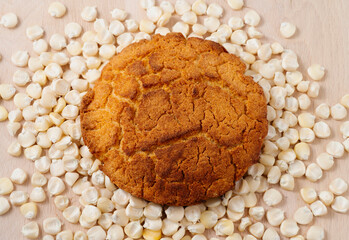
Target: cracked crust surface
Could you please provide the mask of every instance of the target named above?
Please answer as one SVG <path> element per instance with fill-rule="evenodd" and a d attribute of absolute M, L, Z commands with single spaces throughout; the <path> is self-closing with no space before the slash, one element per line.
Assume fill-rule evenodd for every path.
<path fill-rule="evenodd" d="M 267 133 L 266 102 L 262 88 L 249 77 L 244 75 L 245 65 L 235 56 L 227 53 L 222 46 L 214 42 L 195 38 L 186 39 L 180 34 L 171 33 L 165 36 L 155 35 L 151 41 L 145 40 L 130 45 L 117 55 L 105 66 L 99 79 L 83 98 L 81 109 L 81 127 L 84 141 L 94 156 L 103 162 L 102 171 L 119 187 L 138 197 L 161 204 L 186 206 L 223 194 L 234 187 L 235 182 L 243 176 L 249 167 L 257 161 L 264 138 Z"/>

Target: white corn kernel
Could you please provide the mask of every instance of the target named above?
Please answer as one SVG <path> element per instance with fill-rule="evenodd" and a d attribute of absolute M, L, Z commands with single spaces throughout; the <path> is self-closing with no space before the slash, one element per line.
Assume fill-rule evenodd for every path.
<path fill-rule="evenodd" d="M 286 38 L 290 38 L 291 37 L 295 34 L 296 30 L 296 26 L 291 23 L 287 22 L 283 22 L 282 24 L 281 22 L 280 28 L 280 32 L 282 37 Z"/>
<path fill-rule="evenodd" d="M 66 220 L 71 223 L 77 223 L 79 220 L 81 212 L 80 211 L 79 207 L 73 206 L 72 206 L 65 208 L 63 211 L 63 215 Z"/>
<path fill-rule="evenodd" d="M 281 188 L 285 189 L 286 190 L 291 191 L 293 190 L 295 185 L 294 178 L 292 175 L 288 174 L 283 174 L 280 179 L 280 184 Z"/>
<path fill-rule="evenodd" d="M 289 219 L 285 219 L 281 224 L 280 229 L 281 234 L 287 237 L 291 237 L 297 235 L 299 228 L 297 224 L 294 220 Z"/>
<path fill-rule="evenodd" d="M 324 170 L 328 170 L 331 169 L 334 163 L 333 156 L 327 153 L 322 153 L 318 155 L 316 159 L 317 164 Z"/>
<path fill-rule="evenodd" d="M 39 235 L 39 227 L 37 223 L 35 222 L 29 222 L 22 227 L 21 231 L 24 237 L 28 238 L 29 239 L 37 239 L 37 238 Z"/>
<path fill-rule="evenodd" d="M 80 43 L 77 41 L 71 41 L 67 46 L 67 50 L 70 55 L 75 56 L 80 55 L 82 51 L 82 47 Z"/>
<path fill-rule="evenodd" d="M 22 151 L 21 145 L 16 141 L 14 142 L 12 142 L 8 148 L 7 151 L 11 156 L 18 157 L 21 155 Z"/>
<path fill-rule="evenodd" d="M 316 123 L 315 124 L 313 129 L 315 134 L 318 138 L 327 138 L 331 135 L 331 131 L 327 123 L 321 121 Z"/>
<path fill-rule="evenodd" d="M 23 184 L 27 179 L 27 174 L 24 170 L 20 168 L 15 168 L 17 169 L 14 169 L 11 175 L 10 179 L 11 179 L 13 183 L 18 184 Z"/>
<path fill-rule="evenodd" d="M 49 41 L 49 46 L 50 44 L 51 48 L 57 51 L 59 51 L 66 47 L 67 43 L 65 37 L 62 35 L 57 33 L 52 35 Z"/>
<path fill-rule="evenodd" d="M 322 171 L 320 167 L 315 163 L 312 163 L 307 166 L 307 167 L 305 175 L 307 179 L 313 182 L 315 182 L 320 179 L 322 178 Z"/>
<path fill-rule="evenodd" d="M 303 200 L 307 203 L 309 203 L 309 204 L 314 202 L 317 198 L 317 194 L 315 190 L 315 189 L 307 187 L 306 188 L 302 188 L 300 191 L 301 196 Z"/>
<path fill-rule="evenodd" d="M 315 116 L 309 113 L 301 113 L 300 115 L 299 113 L 298 120 L 299 124 L 301 127 L 312 128 L 314 126 L 315 120 Z"/>
<path fill-rule="evenodd" d="M 335 158 L 339 158 L 343 156 L 344 154 L 344 149 L 343 145 L 339 142 L 335 141 L 330 141 L 326 146 L 326 152 L 331 155 Z"/>
<path fill-rule="evenodd" d="M 44 72 L 49 79 L 55 79 L 61 77 L 63 73 L 63 71 L 60 65 L 56 63 L 50 63 L 45 67 Z M 44 94 L 43 92 L 43 96 L 44 98 Z"/>
<path fill-rule="evenodd" d="M 177 32 L 181 33 L 185 36 L 187 36 L 189 32 L 189 25 L 183 22 L 180 22 L 180 21 L 176 23 L 172 28 L 172 32 Z"/>
<path fill-rule="evenodd" d="M 244 5 L 244 0 L 227 0 L 229 6 L 234 10 L 240 10 Z"/>
<path fill-rule="evenodd" d="M 340 102 L 344 107 L 349 108 L 349 94 L 344 95 L 341 99 Z"/>
<path fill-rule="evenodd" d="M 278 190 L 274 189 L 270 189 L 266 191 L 263 196 L 263 201 L 269 206 L 274 206 L 278 204 L 282 201 L 282 196 L 280 192 Z"/>
<path fill-rule="evenodd" d="M 273 184 L 277 184 L 279 181 L 281 176 L 281 172 L 279 167 L 275 166 L 272 166 L 267 175 L 267 179 L 268 183 Z"/>
<path fill-rule="evenodd" d="M 347 115 L 347 111 L 345 107 L 343 105 L 339 104 L 336 104 L 330 108 L 332 118 L 336 120 L 340 120 L 344 119 Z"/>
<path fill-rule="evenodd" d="M 34 219 L 36 217 L 38 209 L 37 210 L 37 205 L 33 202 L 28 202 L 30 203 L 26 203 L 21 206 L 20 209 L 21 214 L 27 219 Z"/>
<path fill-rule="evenodd" d="M 176 0 L 175 6 L 175 10 L 178 15 L 182 16 L 185 12 L 190 11 L 191 7 L 188 2 L 187 2 L 184 0 L 178 0 L 177 2 Z"/>
<path fill-rule="evenodd" d="M 47 178 L 42 174 L 38 172 L 34 172 L 31 178 L 31 184 L 36 187 L 41 187 L 45 185 L 46 185 L 47 181 Z"/>
<path fill-rule="evenodd" d="M 274 229 L 270 227 L 271 228 L 267 228 L 264 233 L 263 236 L 262 240 L 280 240 L 280 236 L 278 234 Z"/>
<path fill-rule="evenodd" d="M 0 84 L 0 94 L 1 98 L 5 100 L 9 100 L 14 96 L 16 92 L 16 88 L 11 84 Z"/>
<path fill-rule="evenodd" d="M 307 92 L 308 96 L 314 98 L 318 97 L 320 89 L 320 87 L 319 83 L 315 82 L 314 82 L 310 83 L 310 84 L 309 88 Z"/>
<path fill-rule="evenodd" d="M 311 103 L 311 101 L 309 97 L 307 96 L 309 95 L 303 94 L 302 94 L 298 97 L 299 107 L 301 110 L 305 110 L 309 108 Z"/>
<path fill-rule="evenodd" d="M 125 20 L 127 16 L 127 12 L 121 9 L 116 8 L 111 11 L 112 19 L 116 19 L 122 21 L 124 21 Z"/>
<path fill-rule="evenodd" d="M 119 209 L 115 211 L 114 212 L 112 216 L 112 221 L 116 224 L 120 225 L 121 226 L 126 226 L 129 221 L 129 218 L 127 216 L 124 208 L 120 208 L 122 209 Z"/>
<path fill-rule="evenodd" d="M 317 80 L 315 81 L 321 80 L 324 76 L 325 72 L 325 68 L 322 66 L 318 64 L 312 64 L 307 70 L 308 75 L 312 78 L 310 79 Z"/>
<path fill-rule="evenodd" d="M 347 191 L 348 189 L 348 185 L 345 180 L 344 180 L 341 178 L 335 178 L 329 185 L 329 190 L 336 195 L 341 195 Z"/>
<path fill-rule="evenodd" d="M 185 13 L 181 16 L 181 20 L 185 23 L 192 25 L 196 24 L 197 22 L 197 16 L 194 12 L 190 11 L 189 11 Z"/>
<path fill-rule="evenodd" d="M 302 177 L 305 173 L 306 169 L 304 163 L 302 161 L 298 160 L 297 160 L 289 164 L 288 173 L 294 177 Z"/>
<path fill-rule="evenodd" d="M 82 191 L 82 197 L 87 204 L 91 204 L 96 205 L 98 200 L 99 194 L 96 188 L 94 187 L 89 187 Z"/>
<path fill-rule="evenodd" d="M 228 208 L 233 211 L 238 212 L 243 212 L 245 207 L 245 203 L 242 197 L 240 196 L 236 196 L 232 198 L 231 198 L 228 203 Z"/>
<path fill-rule="evenodd" d="M 215 3 L 212 3 L 208 6 L 207 11 L 207 15 L 213 17 L 219 18 L 222 17 L 223 13 L 223 9 L 219 4 Z"/>
<path fill-rule="evenodd" d="M 116 49 L 114 45 L 112 44 L 106 44 L 102 45 L 99 49 L 99 55 L 105 59 L 109 59 L 113 56 L 115 55 L 116 51 Z M 119 42 L 119 45 L 128 45 L 126 44 L 120 44 Z M 118 38 L 119 40 L 119 37 Z"/>
<path fill-rule="evenodd" d="M 22 109 L 23 109 L 29 106 L 31 103 L 33 99 L 26 94 L 24 93 L 17 93 L 14 97 L 13 101 L 17 108 Z"/>
<path fill-rule="evenodd" d="M 309 128 L 301 128 L 299 132 L 299 137 L 300 141 L 306 143 L 310 143 L 314 141 L 315 139 L 315 134 L 313 130 Z"/>
<path fill-rule="evenodd" d="M 261 219 L 264 217 L 265 211 L 263 207 L 259 206 L 257 207 L 253 207 L 249 209 L 249 215 L 254 219 L 257 221 L 263 220 Z"/>
<path fill-rule="evenodd" d="M 340 132 L 341 132 L 344 139 L 349 137 L 349 121 L 347 121 L 343 123 L 340 125 Z"/>
<path fill-rule="evenodd" d="M 139 26 L 138 22 L 134 19 L 129 19 L 125 21 L 125 25 L 127 30 L 130 32 L 135 32 L 137 31 Z"/>
<path fill-rule="evenodd" d="M 306 206 L 302 207 L 301 207 L 296 210 L 293 216 L 293 219 L 299 224 L 306 225 L 310 223 L 313 219 L 313 214 L 311 210 Z"/>
<path fill-rule="evenodd" d="M 48 42 L 47 44 L 46 40 L 42 39 L 39 39 L 33 42 L 33 51 L 38 54 L 40 54 L 47 51 L 48 49 Z"/>
<path fill-rule="evenodd" d="M 94 21 L 94 28 L 95 32 L 99 33 L 100 32 L 103 30 L 107 29 L 108 28 L 108 24 L 106 20 L 98 18 Z M 88 39 L 94 35 L 93 32 L 88 33 L 85 37 L 86 40 L 88 37 Z"/>
<path fill-rule="evenodd" d="M 331 206 L 333 210 L 339 213 L 346 213 L 348 211 L 349 207 L 349 200 L 346 198 L 342 196 L 336 196 Z"/>
<path fill-rule="evenodd" d="M 27 202 L 29 197 L 27 193 L 23 191 L 14 191 L 11 193 L 9 198 L 12 205 L 19 206 Z"/>
<path fill-rule="evenodd" d="M 230 19 L 229 17 L 228 23 L 229 27 L 230 27 L 234 30 L 236 30 L 241 29 L 244 25 L 244 23 L 242 19 L 238 17 L 231 17 Z"/>
<path fill-rule="evenodd" d="M 29 55 L 27 51 L 16 51 L 11 57 L 11 61 L 15 66 L 20 67 L 26 67 L 28 63 L 29 57 Z"/>
<path fill-rule="evenodd" d="M 140 238 L 142 236 L 143 232 L 143 228 L 139 222 L 140 221 L 132 221 L 125 226 L 124 230 L 125 234 L 131 238 Z"/>
<path fill-rule="evenodd" d="M 63 118 L 73 120 L 78 116 L 79 112 L 79 108 L 76 106 L 72 105 L 68 105 L 65 107 L 64 108 L 62 112 L 62 117 L 65 117 Z"/>
<path fill-rule="evenodd" d="M 252 54 L 256 54 L 260 48 L 261 47 L 261 43 L 260 40 L 253 38 L 246 41 L 246 46 L 245 46 L 247 51 Z"/>
<path fill-rule="evenodd" d="M 157 231 L 161 230 L 162 226 L 162 220 L 160 218 L 156 219 L 153 219 L 145 218 L 145 223 L 144 221 L 143 227 L 150 230 Z"/>
<path fill-rule="evenodd" d="M 205 229 L 205 226 L 201 223 L 196 223 L 198 224 L 189 225 L 187 228 L 190 233 L 200 234 L 204 233 Z"/>
<path fill-rule="evenodd" d="M 246 217 L 242 218 L 238 227 L 238 230 L 242 232 L 243 231 L 249 226 L 252 224 L 252 223 L 249 217 Z"/>
<path fill-rule="evenodd" d="M 5 214 L 6 213 L 10 210 L 11 206 L 9 202 L 6 198 L 2 197 L 0 197 L 0 216 Z"/>
<path fill-rule="evenodd" d="M 118 20 L 114 20 L 110 22 L 109 28 L 109 32 L 113 34 L 114 36 L 118 36 L 125 32 L 125 28 L 123 24 Z"/>
<path fill-rule="evenodd" d="M 257 238 L 261 238 L 263 236 L 264 230 L 264 225 L 262 223 L 258 222 L 256 223 L 255 223 L 250 226 L 249 227 L 249 232 L 254 236 Z"/>
<path fill-rule="evenodd" d="M 273 54 L 278 54 L 282 53 L 284 49 L 280 43 L 276 42 L 275 42 L 271 44 L 271 47 Z"/>
<path fill-rule="evenodd" d="M 51 177 L 49 181 L 48 180 L 48 184 L 47 188 L 51 196 L 53 195 L 57 195 L 61 193 L 65 190 L 65 186 L 63 181 L 60 178 L 56 177 Z"/>
<path fill-rule="evenodd" d="M 61 195 L 59 195 L 54 198 L 54 203 L 58 210 L 62 211 L 68 207 L 69 203 L 69 199 L 65 196 Z"/>
<path fill-rule="evenodd" d="M 88 6 L 84 7 L 84 8 L 81 13 L 81 16 L 84 21 L 86 21 L 90 22 L 95 21 L 95 20 L 97 16 L 97 7 L 95 6 Z"/>
<path fill-rule="evenodd" d="M 64 16 L 66 12 L 66 8 L 62 3 L 58 2 L 53 2 L 49 5 L 48 12 L 52 17 L 54 17 L 59 18 Z"/>
<path fill-rule="evenodd" d="M 218 219 L 218 217 L 216 213 L 212 211 L 208 210 L 203 212 L 202 212 L 200 217 L 200 221 L 205 227 L 206 228 L 211 228 L 217 223 Z"/>
<path fill-rule="evenodd" d="M 42 202 L 46 200 L 46 195 L 44 189 L 41 187 L 34 187 L 31 192 L 29 197 L 31 201 L 36 202 Z"/>
<path fill-rule="evenodd" d="M 151 6 L 153 7 L 149 7 L 146 12 L 148 19 L 153 22 L 157 22 L 161 16 L 162 14 L 162 9 L 160 7 L 156 6 Z"/>
<path fill-rule="evenodd" d="M 45 157 L 42 157 L 37 160 L 35 160 L 35 167 L 40 173 L 44 173 L 48 172 L 51 162 L 51 161 L 48 157 L 44 156 Z"/>
<path fill-rule="evenodd" d="M 4 178 L 0 178 L 0 195 L 5 195 L 10 194 L 13 190 L 14 189 L 12 181 L 8 178 L 6 177 L 2 177 Z"/>
<path fill-rule="evenodd" d="M 65 230 L 60 232 L 56 235 L 56 239 L 59 240 L 72 240 L 73 238 L 73 232 L 70 230 Z"/>
<path fill-rule="evenodd" d="M 74 240 L 87 240 L 87 236 L 85 232 L 81 231 L 78 231 L 74 233 Z"/>
<path fill-rule="evenodd" d="M 18 19 L 17 15 L 11 12 L 9 13 L 7 13 L 2 16 L 0 21 L 0 25 L 2 25 L 7 28 L 12 28 L 16 27 L 18 23 Z"/>
<path fill-rule="evenodd" d="M 4 107 L 0 105 L 0 122 L 3 121 L 7 120 L 8 116 L 8 112 L 5 107 Z"/>
<path fill-rule="evenodd" d="M 318 200 L 314 202 L 310 205 L 311 212 L 312 211 L 314 216 L 322 216 L 327 214 L 327 207 L 319 200 Z"/>
<path fill-rule="evenodd" d="M 27 27 L 26 30 L 26 34 L 29 39 L 33 41 L 36 40 L 40 39 L 43 35 L 44 34 L 44 30 L 38 25 L 32 25 L 34 26 Z"/>
<path fill-rule="evenodd" d="M 184 208 L 182 207 L 169 206 L 165 211 L 167 218 L 172 221 L 177 222 L 178 222 L 182 220 L 184 216 Z"/>
<path fill-rule="evenodd" d="M 314 226 L 311 226 L 308 230 L 306 234 L 306 239 L 309 240 L 324 240 L 325 238 L 325 233 L 323 228 L 322 227 L 313 225 Z"/>
<path fill-rule="evenodd" d="M 247 39 L 247 35 L 245 31 L 241 30 L 235 30 L 232 34 L 230 38 L 230 39 L 232 43 L 240 45 L 245 44 L 245 43 Z M 207 27 L 206 24 L 205 26 Z"/>
<path fill-rule="evenodd" d="M 53 236 L 49 235 L 44 235 L 42 239 L 43 240 L 54 240 L 55 238 Z"/>
<path fill-rule="evenodd" d="M 250 193 L 243 195 L 244 203 L 245 203 L 245 207 L 250 208 L 256 206 L 257 202 L 257 198 L 255 193 L 254 192 L 250 192 Z M 258 186 L 259 188 L 261 184 L 259 184 Z"/>
<path fill-rule="evenodd" d="M 295 152 L 298 159 L 301 160 L 308 160 L 310 155 L 310 148 L 308 144 L 304 142 L 299 142 L 301 143 L 297 143 L 294 147 L 294 152 Z"/>
<path fill-rule="evenodd" d="M 114 224 L 108 229 L 107 234 L 107 238 L 105 239 L 116 240 L 120 240 L 124 239 L 124 233 L 122 227 L 121 227 L 118 225 Z"/>
<path fill-rule="evenodd" d="M 321 191 L 319 194 L 319 198 L 326 206 L 330 206 L 332 203 L 334 199 L 334 194 L 332 192 L 328 191 Z"/>
<path fill-rule="evenodd" d="M 284 218 L 284 211 L 278 208 L 272 208 L 268 210 L 266 216 L 268 221 L 270 225 L 274 226 L 278 226 L 283 222 Z"/>
<path fill-rule="evenodd" d="M 260 17 L 257 12 L 253 10 L 249 10 L 245 15 L 244 18 L 244 22 L 248 25 L 252 26 L 256 26 L 258 25 L 260 21 Z"/>
<path fill-rule="evenodd" d="M 97 202 L 97 207 L 102 211 L 100 212 L 105 213 L 112 212 L 114 208 L 115 207 L 113 203 L 110 199 L 104 197 L 100 197 L 102 198 L 99 198 Z"/>
<path fill-rule="evenodd" d="M 297 70 L 299 66 L 297 58 L 297 56 L 294 52 L 289 50 L 287 52 L 286 49 L 282 55 L 282 67 L 287 71 L 295 71 Z"/>
<path fill-rule="evenodd" d="M 310 83 L 310 81 L 302 81 L 298 83 L 297 88 L 296 86 L 297 91 L 304 93 L 306 93 L 308 91 Z"/>
<path fill-rule="evenodd" d="M 208 32 L 214 33 L 212 32 L 214 32 L 219 28 L 220 24 L 220 22 L 218 18 L 214 17 L 207 17 L 205 18 L 204 19 L 204 26 L 207 28 Z M 235 34 L 233 39 L 240 42 L 243 41 L 243 36 L 238 34 Z M 234 41 L 231 42 L 235 43 Z M 247 40 L 246 38 L 245 42 Z"/>
<path fill-rule="evenodd" d="M 52 218 L 47 218 L 43 220 L 43 228 L 44 232 L 49 234 L 54 235 L 58 234 L 61 230 L 62 223 L 61 222 L 58 218 L 54 217 L 50 217 Z"/>

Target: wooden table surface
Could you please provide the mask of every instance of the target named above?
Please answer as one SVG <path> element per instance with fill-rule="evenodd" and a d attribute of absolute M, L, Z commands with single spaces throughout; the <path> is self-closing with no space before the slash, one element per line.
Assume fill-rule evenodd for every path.
<path fill-rule="evenodd" d="M 265 34 L 264 42 L 278 41 L 286 48 L 292 49 L 298 54 L 302 72 L 306 77 L 305 70 L 311 63 L 318 63 L 326 67 L 326 76 L 321 82 L 320 96 L 314 102 L 314 107 L 323 102 L 331 104 L 337 103 L 342 95 L 349 93 L 349 20 L 347 14 L 349 7 L 349 0 L 282 0 L 245 0 L 247 8 L 242 12 L 231 11 L 224 0 L 216 0 L 225 8 L 224 17 L 225 21 L 232 15 L 242 16 L 243 12 L 250 8 L 254 9 L 261 15 L 262 19 L 259 29 Z M 37 24 L 45 28 L 45 40 L 55 32 L 64 33 L 64 25 L 74 20 L 81 24 L 85 30 L 92 29 L 93 24 L 81 21 L 80 13 L 83 7 L 89 5 L 98 5 L 99 17 L 110 19 L 110 11 L 116 7 L 124 9 L 131 14 L 132 18 L 140 19 L 144 18 L 144 11 L 139 8 L 137 0 L 118 0 L 114 1 L 102 0 L 97 1 L 91 0 L 62 0 L 67 7 L 67 13 L 62 19 L 55 19 L 48 15 L 47 11 L 50 1 L 34 0 L 0 0 L 0 16 L 7 12 L 15 12 L 21 21 L 13 31 L 0 26 L 0 52 L 3 58 L 0 64 L 0 83 L 11 82 L 13 72 L 17 69 L 10 63 L 11 54 L 17 50 L 27 50 L 32 54 L 32 42 L 26 38 L 25 31 L 26 27 Z M 335 160 L 335 166 L 329 171 L 325 171 L 322 179 L 314 184 L 304 179 L 296 179 L 296 186 L 295 191 L 289 192 L 281 190 L 284 196 L 283 202 L 279 207 L 285 209 L 287 217 L 291 218 L 295 209 L 304 205 L 299 194 L 299 188 L 306 186 L 314 186 L 317 191 L 326 190 L 330 181 L 339 176 L 349 181 L 348 172 L 349 168 L 348 153 L 341 159 Z M 0 126 L 1 135 L 0 142 L 0 176 L 9 176 L 14 168 L 20 167 L 31 174 L 34 170 L 34 163 L 22 157 L 16 158 L 7 155 L 7 147 L 13 139 L 6 130 L 6 123 L 2 122 Z M 348 240 L 348 231 L 349 214 L 339 214 L 329 209 L 329 213 L 323 217 L 318 217 L 314 220 L 314 224 L 323 226 L 326 231 L 326 239 L 335 240 Z M 24 239 L 20 232 L 22 225 L 28 221 L 21 216 L 16 206 L 10 212 L 0 217 L 0 240 Z M 45 217 L 56 216 L 64 220 L 60 212 L 55 209 L 52 198 L 48 198 L 44 204 L 39 204 L 39 214 L 36 220 L 40 223 Z M 289 21 L 297 25 L 297 34 L 292 38 L 287 40 L 280 37 L 279 30 L 280 22 Z M 329 139 L 314 141 L 310 162 L 314 160 L 316 155 L 322 152 Z M 332 120 L 327 120 L 331 127 L 332 133 L 331 139 L 336 139 L 342 141 L 339 131 L 339 123 Z M 31 192 L 32 186 L 25 184 L 14 188 Z M 1 100 L 1 104 L 9 109 L 13 109 L 12 103 Z M 78 228 L 64 221 L 64 229 L 74 229 Z M 73 196 L 71 190 L 67 189 L 66 194 Z M 303 232 L 308 228 L 301 227 Z M 344 195 L 348 198 L 348 192 Z M 73 202 L 77 201 L 73 197 Z"/>

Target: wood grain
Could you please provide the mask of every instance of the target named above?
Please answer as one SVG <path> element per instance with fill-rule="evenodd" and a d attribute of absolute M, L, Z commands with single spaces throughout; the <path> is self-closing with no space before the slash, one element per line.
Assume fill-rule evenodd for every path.
<path fill-rule="evenodd" d="M 337 103 L 342 95 L 349 92 L 348 78 L 349 74 L 348 66 L 349 58 L 349 24 L 347 13 L 349 6 L 349 1 L 345 0 L 330 1 L 326 0 L 299 0 L 295 1 L 289 0 L 245 0 L 247 8 L 240 12 L 231 11 L 223 0 L 217 1 L 225 8 L 224 21 L 234 14 L 240 16 L 250 8 L 254 9 L 263 17 L 259 28 L 266 36 L 263 41 L 277 41 L 287 48 L 293 49 L 298 55 L 302 71 L 306 77 L 305 70 L 311 63 L 319 63 L 326 67 L 326 77 L 321 83 L 321 89 L 320 96 L 314 102 L 314 107 L 323 102 L 331 104 Z M 11 31 L 0 26 L 0 52 L 4 59 L 0 63 L 0 83 L 11 82 L 13 72 L 17 69 L 10 62 L 11 54 L 17 50 L 28 50 L 32 55 L 31 42 L 25 36 L 25 28 L 34 24 L 42 25 L 45 30 L 45 39 L 55 32 L 63 33 L 65 24 L 75 21 L 83 25 L 84 30 L 92 29 L 93 24 L 81 21 L 80 13 L 83 7 L 89 5 L 98 5 L 99 17 L 110 19 L 110 11 L 116 7 L 123 8 L 130 13 L 131 17 L 141 20 L 144 16 L 144 11 L 139 8 L 136 0 L 118 0 L 114 1 L 102 0 L 96 1 L 92 0 L 76 1 L 62 0 L 68 9 L 67 15 L 60 19 L 54 19 L 48 15 L 47 10 L 50 1 L 32 0 L 0 0 L 0 15 L 10 11 L 15 13 L 19 16 L 20 22 L 19 26 Z M 302 186 L 314 186 L 318 191 L 328 189 L 328 183 L 337 176 L 349 181 L 348 171 L 349 167 L 348 153 L 343 158 L 335 161 L 335 166 L 329 171 L 324 172 L 323 178 L 314 185 L 303 179 L 296 179 L 296 189 L 292 193 L 281 190 L 285 198 L 279 207 L 285 209 L 287 218 L 291 218 L 295 209 L 304 205 L 298 192 Z M 23 157 L 17 158 L 10 157 L 6 152 L 9 144 L 13 139 L 6 131 L 6 123 L 0 123 L 1 136 L 0 141 L 0 176 L 9 176 L 14 168 L 21 167 L 29 173 L 33 173 L 34 169 L 33 163 Z M 334 213 L 330 208 L 328 215 L 315 219 L 314 224 L 323 226 L 326 231 L 327 239 L 344 240 L 348 239 L 348 231 L 347 224 L 349 220 L 349 215 Z M 10 212 L 0 217 L 0 239 L 8 240 L 15 239 L 23 239 L 20 231 L 23 224 L 29 222 L 20 215 L 18 207 L 14 207 Z M 40 224 L 45 217 L 56 216 L 63 220 L 62 214 L 54 209 L 53 198 L 48 198 L 44 204 L 40 204 L 40 212 L 37 220 Z M 287 40 L 281 38 L 278 29 L 282 21 L 290 21 L 298 27 L 296 35 L 292 38 Z M 309 162 L 314 161 L 316 155 L 324 151 L 324 147 L 328 140 L 316 140 L 313 145 L 311 158 Z M 332 131 L 331 139 L 342 140 L 339 131 L 339 122 L 328 120 Z M 24 190 L 30 192 L 32 188 L 29 183 L 22 186 L 16 186 L 16 190 Z M 74 230 L 79 228 L 64 221 L 64 228 Z M 1 100 L 1 104 L 9 109 L 13 109 L 12 103 Z M 66 189 L 66 194 L 73 196 L 70 189 Z M 72 197 L 73 204 L 77 201 L 76 197 Z M 302 232 L 306 231 L 308 227 L 302 227 Z M 344 195 L 348 198 L 348 192 Z"/>

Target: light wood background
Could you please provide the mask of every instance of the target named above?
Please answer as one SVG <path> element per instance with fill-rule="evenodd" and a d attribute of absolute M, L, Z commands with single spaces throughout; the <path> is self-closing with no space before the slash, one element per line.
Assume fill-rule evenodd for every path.
<path fill-rule="evenodd" d="M 225 9 L 224 16 L 225 22 L 232 15 L 242 16 L 243 12 L 252 7 L 261 15 L 262 19 L 259 29 L 267 36 L 262 41 L 279 41 L 284 47 L 292 49 L 298 54 L 302 72 L 306 75 L 304 70 L 312 63 L 322 64 L 327 70 L 325 79 L 321 83 L 321 92 L 319 98 L 314 101 L 315 106 L 323 102 L 331 104 L 337 103 L 342 95 L 349 92 L 349 20 L 347 14 L 349 7 L 349 1 L 345 0 L 255 0 L 245 0 L 247 8 L 242 12 L 232 11 L 223 0 L 217 0 Z M 48 15 L 47 11 L 50 1 L 34 0 L 0 0 L 0 16 L 7 12 L 15 12 L 21 21 L 15 29 L 11 30 L 0 27 L 0 52 L 4 59 L 0 63 L 0 83 L 11 82 L 13 73 L 16 69 L 10 62 L 11 54 L 17 50 L 28 50 L 32 54 L 32 42 L 26 38 L 25 31 L 26 27 L 36 24 L 44 26 L 46 39 L 55 32 L 64 33 L 64 25 L 74 20 L 83 25 L 84 30 L 92 29 L 92 24 L 81 21 L 80 13 L 84 6 L 91 5 L 98 5 L 99 17 L 110 19 L 110 11 L 116 7 L 122 8 L 131 13 L 131 17 L 139 20 L 144 17 L 144 11 L 139 8 L 137 0 L 118 0 L 114 1 L 102 0 L 97 1 L 91 0 L 78 1 L 62 0 L 69 10 L 62 19 L 55 19 Z M 336 160 L 334 167 L 329 171 L 324 172 L 323 178 L 315 184 L 303 179 L 296 179 L 296 187 L 294 192 L 288 192 L 281 190 L 284 196 L 283 202 L 278 207 L 285 209 L 287 217 L 291 218 L 295 209 L 304 205 L 299 194 L 299 189 L 304 186 L 314 186 L 318 191 L 327 189 L 330 181 L 339 176 L 349 181 L 348 172 L 349 168 L 348 153 L 341 159 Z M 0 123 L 0 176 L 9 176 L 14 168 L 20 167 L 33 174 L 34 164 L 23 157 L 15 158 L 8 155 L 6 151 L 9 144 L 13 139 L 6 131 L 6 123 Z M 316 218 L 313 223 L 322 226 L 326 229 L 326 239 L 335 240 L 348 240 L 348 231 L 349 214 L 338 214 L 329 209 L 329 213 L 323 217 Z M 20 232 L 22 225 L 28 221 L 21 216 L 16 206 L 10 212 L 0 217 L 0 240 L 23 239 Z M 40 204 L 39 214 L 36 220 L 40 223 L 45 217 L 56 216 L 64 220 L 60 212 L 55 210 L 52 198 L 48 198 L 44 204 Z M 292 38 L 288 40 L 280 38 L 279 27 L 282 21 L 289 21 L 297 25 L 297 34 Z M 314 161 L 316 155 L 323 151 L 325 144 L 330 140 L 316 140 L 313 145 L 311 161 Z M 339 122 L 327 120 L 332 130 L 332 139 L 342 140 L 339 131 Z M 32 188 L 28 183 L 14 188 L 30 192 Z M 0 100 L 2 104 L 9 109 L 13 109 L 12 103 Z M 74 229 L 78 228 L 64 221 L 64 229 Z M 66 194 L 74 196 L 68 188 Z M 306 231 L 308 227 L 302 227 L 302 232 Z M 71 201 L 76 202 L 75 197 Z"/>

